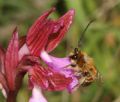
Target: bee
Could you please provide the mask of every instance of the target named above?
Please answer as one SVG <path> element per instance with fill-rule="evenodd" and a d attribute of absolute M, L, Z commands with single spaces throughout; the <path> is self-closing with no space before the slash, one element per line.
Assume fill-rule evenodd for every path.
<path fill-rule="evenodd" d="M 74 51 L 69 57 L 71 61 L 72 64 L 71 65 L 72 69 L 75 71 L 76 75 L 79 75 L 77 76 L 81 75 L 81 77 L 79 81 L 80 81 L 80 85 L 84 87 L 84 86 L 88 86 L 89 85 L 98 78 L 99 73 L 98 72 L 96 68 L 92 58 L 90 57 L 84 52 L 78 49 L 79 46 L 80 48 L 80 45 L 78 45 L 78 47 L 74 49 Z M 79 41 L 81 41 L 84 35 L 84 33 L 88 27 L 93 21 L 89 22 L 89 23 L 82 34 Z M 77 43 L 80 44 L 80 43 L 81 42 Z"/>
<path fill-rule="evenodd" d="M 95 66 L 92 58 L 87 55 L 87 54 L 83 52 L 78 50 L 78 48 L 76 48 L 75 47 L 74 52 L 73 54 L 69 56 L 72 63 L 71 66 L 74 70 L 76 72 L 76 76 L 77 74 L 81 74 L 80 83 L 81 86 L 87 86 L 91 84 L 91 83 L 97 79 L 98 73 L 98 72 Z"/>

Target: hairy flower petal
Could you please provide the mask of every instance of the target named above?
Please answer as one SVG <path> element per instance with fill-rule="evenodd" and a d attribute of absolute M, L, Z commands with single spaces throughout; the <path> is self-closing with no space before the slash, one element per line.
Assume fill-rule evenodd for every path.
<path fill-rule="evenodd" d="M 15 88 L 14 86 L 15 82 L 14 84 L 15 76 L 15 72 L 18 62 L 18 51 L 19 47 L 18 42 L 18 33 L 16 28 L 13 33 L 13 36 L 8 46 L 5 58 L 5 70 L 6 76 L 8 83 L 9 89 L 13 90 Z"/>
<path fill-rule="evenodd" d="M 68 29 L 70 26 L 72 22 L 74 14 L 74 10 L 72 9 L 70 10 L 64 15 L 59 19 L 58 20 L 57 22 L 56 20 L 56 24 L 54 26 L 54 32 L 49 36 L 48 41 L 46 46 L 46 50 L 49 52 L 53 50 L 60 42 L 63 38 L 65 34 L 68 30 Z"/>
<path fill-rule="evenodd" d="M 30 102 L 47 102 L 47 101 L 43 95 L 42 94 L 40 87 L 39 88 L 36 84 L 32 90 L 32 96 L 29 101 Z"/>

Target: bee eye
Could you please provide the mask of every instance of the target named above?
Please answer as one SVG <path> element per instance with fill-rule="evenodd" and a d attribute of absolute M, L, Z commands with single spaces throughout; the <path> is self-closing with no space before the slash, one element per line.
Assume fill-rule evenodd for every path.
<path fill-rule="evenodd" d="M 77 56 L 75 54 L 74 59 L 77 59 Z"/>
<path fill-rule="evenodd" d="M 77 55 L 73 55 L 69 57 L 72 59 L 75 60 L 79 57 Z"/>
<path fill-rule="evenodd" d="M 89 76 L 91 74 L 89 72 L 85 72 L 84 71 L 83 76 Z"/>

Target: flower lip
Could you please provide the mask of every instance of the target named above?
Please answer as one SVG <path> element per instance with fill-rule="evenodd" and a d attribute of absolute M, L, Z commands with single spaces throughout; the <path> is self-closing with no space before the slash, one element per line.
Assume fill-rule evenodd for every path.
<path fill-rule="evenodd" d="M 71 68 L 71 61 L 69 57 L 70 56 L 63 58 L 57 58 L 50 55 L 45 51 L 42 51 L 40 55 L 40 56 L 45 63 L 52 69 L 57 72 L 59 72 L 59 73 L 64 75 L 68 78 L 71 78 L 72 80 L 70 84 L 69 82 L 69 85 L 67 87 L 68 91 L 71 92 L 77 87 L 78 87 L 79 83 L 79 81 L 78 80 L 82 77 L 80 75 L 76 75 L 74 71 L 75 70 Z"/>
<path fill-rule="evenodd" d="M 43 67 L 40 65 L 35 65 L 34 68 L 30 69 L 28 73 L 29 73 L 30 85 L 31 85 L 32 85 L 32 86 L 30 86 L 32 88 L 33 86 L 34 85 L 37 85 L 41 87 L 42 89 L 52 91 L 58 91 L 66 89 L 67 87 L 71 82 L 72 81 L 70 77 L 66 77 L 65 75 L 53 70 L 52 69 L 47 67 L 48 68 Z"/>
<path fill-rule="evenodd" d="M 41 57 L 44 62 L 45 60 L 45 64 L 46 63 L 52 68 L 55 70 L 63 69 L 64 68 L 71 64 L 71 62 L 69 58 L 70 57 L 62 58 L 57 58 L 50 55 L 45 51 L 44 50 L 40 53 L 40 57 Z M 55 67 L 54 65 L 55 62 Z M 53 62 L 54 62 L 54 63 L 53 64 Z"/>

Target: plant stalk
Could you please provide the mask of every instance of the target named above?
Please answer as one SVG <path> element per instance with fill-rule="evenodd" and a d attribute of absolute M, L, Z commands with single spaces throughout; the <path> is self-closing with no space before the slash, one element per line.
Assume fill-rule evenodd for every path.
<path fill-rule="evenodd" d="M 7 101 L 5 102 L 16 102 L 16 98 L 17 94 L 15 91 L 10 91 L 7 97 Z"/>

